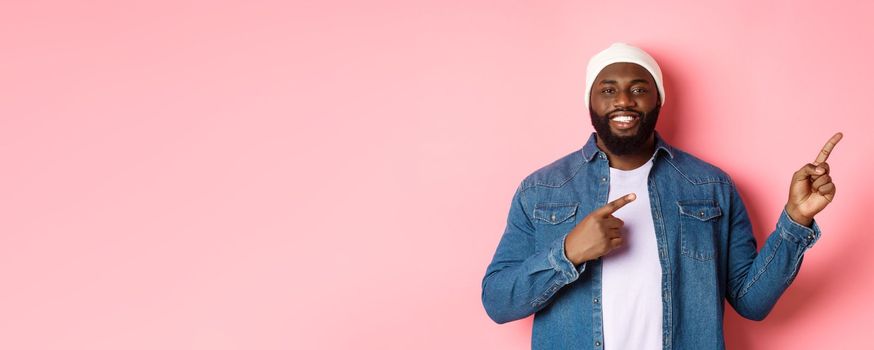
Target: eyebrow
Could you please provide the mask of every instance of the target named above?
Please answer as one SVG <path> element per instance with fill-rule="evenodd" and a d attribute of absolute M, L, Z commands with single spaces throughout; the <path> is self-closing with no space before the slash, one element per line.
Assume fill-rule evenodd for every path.
<path fill-rule="evenodd" d="M 643 79 L 637 78 L 639 79 L 634 79 L 630 82 L 631 84 L 640 83 L 649 84 L 649 81 L 645 79 Z M 605 79 L 601 81 L 600 84 L 617 84 L 617 82 L 618 81 Z"/>

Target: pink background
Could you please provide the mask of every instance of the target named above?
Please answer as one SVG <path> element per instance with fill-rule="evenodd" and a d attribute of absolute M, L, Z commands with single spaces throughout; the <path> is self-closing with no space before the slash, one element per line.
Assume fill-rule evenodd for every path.
<path fill-rule="evenodd" d="M 874 79 L 873 6 L 863 1 L 731 1 L 714 2 L 436 1 L 352 2 L 144 1 L 5 1 L 0 8 L 0 349 L 528 349 L 532 319 L 496 326 L 480 304 L 481 279 L 502 233 L 512 193 L 524 175 L 580 147 L 592 130 L 583 102 L 586 59 L 616 40 L 647 48 L 663 64 L 668 98 L 658 128 L 670 142 L 726 169 L 739 184 L 761 241 L 772 228 L 785 200 L 791 173 L 814 157 L 834 131 L 846 133 L 831 159 L 837 199 L 817 218 L 825 234 L 806 256 L 799 278 L 764 322 L 746 321 L 730 310 L 726 327 L 729 346 L 736 349 L 872 348 L 874 270 L 871 219 Z"/>

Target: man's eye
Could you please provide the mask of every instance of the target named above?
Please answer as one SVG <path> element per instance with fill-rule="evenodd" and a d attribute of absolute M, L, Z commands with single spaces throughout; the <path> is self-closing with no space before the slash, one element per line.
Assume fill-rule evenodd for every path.
<path fill-rule="evenodd" d="M 636 94 L 644 94 L 648 91 L 646 89 L 640 88 L 636 88 L 638 89 L 633 89 L 632 92 Z"/>
<path fill-rule="evenodd" d="M 611 88 L 607 88 L 609 89 L 602 89 L 602 94 L 610 94 L 614 93 L 615 90 Z"/>

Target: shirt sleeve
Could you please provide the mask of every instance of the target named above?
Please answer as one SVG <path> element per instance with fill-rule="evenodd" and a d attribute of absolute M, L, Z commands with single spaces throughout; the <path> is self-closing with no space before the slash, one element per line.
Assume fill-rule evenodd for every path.
<path fill-rule="evenodd" d="M 814 220 L 809 228 L 791 220 L 784 208 L 774 229 L 769 235 L 761 249 L 757 251 L 756 243 L 746 209 L 735 187 L 732 186 L 730 210 L 728 262 L 728 278 L 726 298 L 735 310 L 744 317 L 754 320 L 764 319 L 797 275 L 805 252 L 813 246 L 820 236 L 820 228 Z"/>
<path fill-rule="evenodd" d="M 545 306 L 560 288 L 577 280 L 585 268 L 585 262 L 577 268 L 564 254 L 564 243 L 567 233 L 558 238 L 545 249 L 535 253 L 534 244 L 535 229 L 526 211 L 523 198 L 524 190 L 520 185 L 513 197 L 505 229 L 492 260 L 488 266 L 482 282 L 482 302 L 489 317 L 497 323 L 504 323 L 524 318 L 533 314 Z"/>

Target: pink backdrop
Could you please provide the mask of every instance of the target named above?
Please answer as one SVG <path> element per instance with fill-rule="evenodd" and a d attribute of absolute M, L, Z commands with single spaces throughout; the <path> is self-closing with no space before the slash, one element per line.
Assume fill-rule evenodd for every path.
<path fill-rule="evenodd" d="M 669 141 L 727 170 L 739 184 L 761 240 L 770 231 L 785 201 L 791 173 L 814 157 L 834 131 L 846 133 L 831 159 L 837 200 L 817 218 L 825 234 L 807 255 L 799 277 L 765 322 L 744 321 L 731 310 L 727 319 L 728 344 L 735 349 L 871 348 L 874 280 L 870 210 L 874 116 L 871 111 L 874 52 L 873 6 L 864 1 L 724 1 L 705 5 L 700 2 L 452 1 L 345 2 L 155 1 L 8 1 L 0 5 L 0 155 L 0 349 L 528 349 L 531 319 L 496 326 L 487 316 L 480 303 L 480 281 L 503 230 L 512 193 L 524 175 L 581 146 L 591 130 L 582 97 L 586 59 L 615 40 L 647 48 L 664 66 L 668 98 L 659 128 Z"/>

